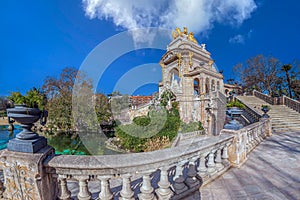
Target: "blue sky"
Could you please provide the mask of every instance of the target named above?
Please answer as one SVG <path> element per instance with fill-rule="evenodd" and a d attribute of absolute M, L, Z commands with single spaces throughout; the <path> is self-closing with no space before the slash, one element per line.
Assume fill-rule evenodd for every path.
<path fill-rule="evenodd" d="M 168 28 L 174 28 L 178 25 L 187 25 L 190 31 L 195 32 L 195 36 L 201 43 L 205 43 L 220 70 L 224 70 L 225 80 L 233 77 L 232 68 L 236 63 L 244 62 L 249 58 L 258 54 L 271 55 L 277 58 L 284 63 L 290 63 L 296 60 L 300 60 L 300 2 L 295 0 L 278 1 L 266 0 L 244 0 L 236 1 L 237 8 L 233 8 L 226 4 L 222 5 L 211 4 L 211 10 L 203 13 L 198 8 L 194 18 L 188 18 L 183 6 L 178 3 L 171 6 L 165 0 L 154 12 L 150 4 L 136 6 L 135 11 L 129 8 L 135 3 L 127 3 L 123 10 L 129 9 L 132 13 L 127 16 L 122 10 L 122 5 L 113 5 L 109 8 L 106 0 L 99 0 L 98 5 L 89 5 L 87 0 L 84 5 L 81 0 L 46 0 L 42 1 L 30 0 L 3 0 L 0 10 L 0 54 L 1 58 L 0 67 L 0 96 L 7 95 L 12 91 L 19 91 L 23 93 L 33 87 L 40 87 L 47 76 L 58 76 L 63 68 L 71 67 L 79 68 L 89 53 L 99 44 L 114 35 L 131 28 L 149 26 L 160 26 Z M 119 57 L 107 68 L 98 85 L 98 90 L 105 93 L 111 93 L 117 81 L 125 74 L 136 66 L 148 63 L 157 63 L 165 51 L 146 49 L 128 53 Z M 156 90 L 156 84 L 140 85 L 135 94 L 148 94 Z M 161 71 L 153 66 L 154 77 L 160 77 Z M 164 13 L 171 8 L 178 8 L 175 13 Z M 120 6 L 121 10 L 113 10 Z M 144 11 L 142 6 L 148 7 Z M 152 1 L 158 4 L 158 0 Z M 161 17 L 161 21 L 155 20 Z M 213 8 L 218 5 L 218 9 Z M 179 19 L 174 19 L 176 15 Z"/>

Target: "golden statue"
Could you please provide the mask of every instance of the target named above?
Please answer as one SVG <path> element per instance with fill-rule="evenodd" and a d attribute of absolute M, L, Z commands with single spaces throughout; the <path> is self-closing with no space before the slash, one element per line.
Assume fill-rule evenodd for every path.
<path fill-rule="evenodd" d="M 179 35 L 177 32 L 173 31 L 172 30 L 172 35 L 173 39 L 176 39 Z"/>
<path fill-rule="evenodd" d="M 187 27 L 184 27 L 184 32 L 183 32 L 186 36 L 188 34 Z"/>
<path fill-rule="evenodd" d="M 182 35 L 182 33 L 180 29 L 180 28 L 177 27 L 176 30 L 178 34 L 178 35 Z"/>
<path fill-rule="evenodd" d="M 195 40 L 193 32 L 190 32 L 188 36 L 188 39 L 193 42 L 196 43 L 198 43 L 196 39 Z"/>

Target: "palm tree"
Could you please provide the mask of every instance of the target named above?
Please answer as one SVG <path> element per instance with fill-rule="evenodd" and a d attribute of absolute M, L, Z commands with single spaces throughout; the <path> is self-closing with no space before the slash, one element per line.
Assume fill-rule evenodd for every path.
<path fill-rule="evenodd" d="M 288 83 L 289 94 L 290 98 L 292 98 L 291 87 L 291 83 L 289 71 L 290 70 L 292 69 L 292 65 L 291 64 L 287 64 L 282 66 L 282 71 L 285 71 L 287 83 Z"/>

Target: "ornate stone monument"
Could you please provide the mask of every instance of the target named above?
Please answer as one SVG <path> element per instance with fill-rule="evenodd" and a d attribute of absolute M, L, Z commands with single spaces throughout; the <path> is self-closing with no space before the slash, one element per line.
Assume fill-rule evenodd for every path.
<path fill-rule="evenodd" d="M 199 44 L 192 32 L 188 33 L 187 27 L 182 31 L 178 28 L 175 29 L 177 30 L 172 32 L 173 39 L 167 48 L 167 52 L 161 57 L 160 64 L 162 68 L 162 80 L 159 85 L 159 91 L 161 95 L 165 89 L 169 89 L 174 93 L 179 104 L 179 109 L 182 120 L 186 122 L 197 121 L 201 121 L 208 133 L 214 134 L 218 134 L 224 125 L 225 115 L 225 102 L 220 102 L 219 93 L 224 93 L 223 75 L 219 73 L 213 59 L 212 60 L 211 55 L 207 50 L 205 44 Z"/>

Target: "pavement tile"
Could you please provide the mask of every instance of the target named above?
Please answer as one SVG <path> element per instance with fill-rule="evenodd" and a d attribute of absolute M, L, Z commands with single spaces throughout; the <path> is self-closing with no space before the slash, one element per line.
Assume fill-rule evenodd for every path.
<path fill-rule="evenodd" d="M 222 199 L 220 200 L 234 199 L 273 200 L 286 200 L 284 199 L 300 200 L 300 133 L 291 132 L 280 134 L 276 133 L 271 137 L 264 141 L 255 149 L 251 152 L 247 161 L 241 168 L 232 168 L 226 173 L 210 184 L 210 186 L 214 199 Z M 285 142 L 285 140 L 289 140 L 289 142 Z M 218 189 L 219 190 L 213 190 L 213 188 Z"/>

